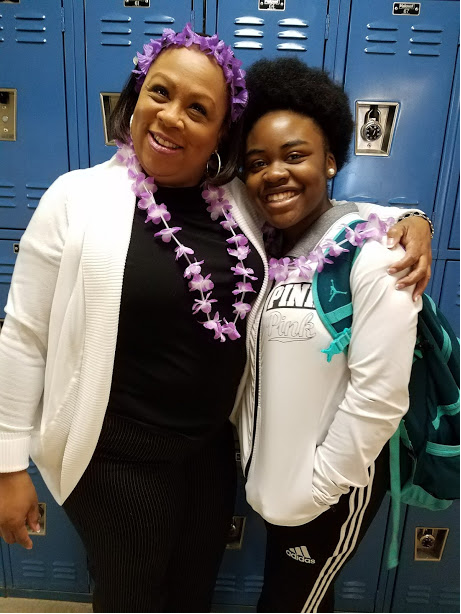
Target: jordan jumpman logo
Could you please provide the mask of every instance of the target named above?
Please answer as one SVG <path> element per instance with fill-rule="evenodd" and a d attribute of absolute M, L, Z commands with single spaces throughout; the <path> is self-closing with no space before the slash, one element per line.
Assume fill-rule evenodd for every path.
<path fill-rule="evenodd" d="M 347 292 L 343 291 L 336 290 L 333 280 L 331 280 L 330 296 L 329 301 L 330 302 L 332 301 L 334 297 L 338 294 L 347 294 Z"/>

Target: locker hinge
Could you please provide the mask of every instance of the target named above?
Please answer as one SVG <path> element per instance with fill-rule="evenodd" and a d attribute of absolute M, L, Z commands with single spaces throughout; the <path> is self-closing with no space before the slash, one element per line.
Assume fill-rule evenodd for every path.
<path fill-rule="evenodd" d="M 330 15 L 328 14 L 326 15 L 325 30 L 325 40 L 328 40 L 329 36 L 330 22 Z"/>
<path fill-rule="evenodd" d="M 61 31 L 64 32 L 65 32 L 65 22 L 64 9 L 65 8 L 61 7 Z"/>

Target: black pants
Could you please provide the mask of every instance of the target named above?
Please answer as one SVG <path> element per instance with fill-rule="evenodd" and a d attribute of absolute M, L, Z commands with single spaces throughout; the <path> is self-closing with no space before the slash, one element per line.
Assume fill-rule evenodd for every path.
<path fill-rule="evenodd" d="M 93 607 L 95 612 L 210 612 L 213 589 L 226 543 L 234 507 L 236 484 L 236 472 L 233 437 L 230 423 L 209 441 L 199 443 L 180 436 L 152 433 L 127 420 L 107 414 L 95 453 L 85 473 L 64 504 L 64 508 L 80 535 L 87 551 L 91 574 L 94 580 Z"/>
<path fill-rule="evenodd" d="M 341 497 L 337 504 L 309 523 L 295 527 L 287 527 L 272 525 L 266 522 L 267 538 L 264 583 L 257 610 L 259 612 L 334 612 L 334 579 L 345 564 L 354 554 L 373 519 L 378 511 L 388 487 L 388 446 L 386 446 L 370 470 L 370 482 L 366 487 L 353 489 Z"/>

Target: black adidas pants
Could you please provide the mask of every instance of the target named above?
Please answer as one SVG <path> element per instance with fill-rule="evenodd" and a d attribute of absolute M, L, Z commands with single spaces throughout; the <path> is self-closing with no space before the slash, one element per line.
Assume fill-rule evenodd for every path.
<path fill-rule="evenodd" d="M 264 583 L 257 609 L 258 612 L 334 612 L 334 580 L 338 573 L 353 555 L 379 509 L 389 484 L 389 463 L 387 444 L 370 470 L 370 482 L 366 488 L 355 488 L 341 497 L 337 504 L 309 523 L 295 527 L 274 526 L 266 522 L 267 536 L 267 544 L 265 564 Z"/>
<path fill-rule="evenodd" d="M 236 470 L 233 435 L 230 423 L 211 439 L 201 444 L 180 436 L 152 433 L 127 420 L 107 414 L 96 450 L 85 473 L 63 506 L 80 535 L 87 551 L 91 574 L 94 580 L 93 607 L 95 612 L 209 612 L 216 578 L 226 543 L 234 507 L 236 486 Z"/>

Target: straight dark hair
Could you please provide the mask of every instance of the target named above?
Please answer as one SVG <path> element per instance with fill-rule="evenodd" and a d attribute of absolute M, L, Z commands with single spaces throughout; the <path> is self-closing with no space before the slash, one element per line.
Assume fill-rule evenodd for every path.
<path fill-rule="evenodd" d="M 239 151 L 241 140 L 243 122 L 240 118 L 237 122 L 231 123 L 230 116 L 230 110 L 229 108 L 224 123 L 226 128 L 225 133 L 220 142 L 218 150 L 222 163 L 221 171 L 217 177 L 204 177 L 208 184 L 218 186 L 229 182 L 236 176 L 239 157 Z M 136 76 L 131 74 L 124 87 L 113 111 L 109 118 L 108 125 L 111 137 L 124 143 L 127 143 L 130 135 L 130 118 L 134 111 L 138 100 L 139 94 L 136 90 Z M 210 161 L 210 167 L 215 170 L 214 155 L 212 164 Z"/>

